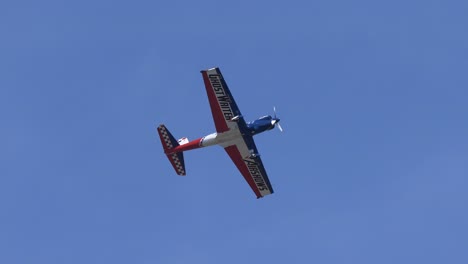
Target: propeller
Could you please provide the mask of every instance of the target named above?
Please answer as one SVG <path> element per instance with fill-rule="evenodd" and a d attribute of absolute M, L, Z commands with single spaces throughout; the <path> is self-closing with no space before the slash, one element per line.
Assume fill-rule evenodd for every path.
<path fill-rule="evenodd" d="M 282 132 L 283 132 L 283 128 L 281 126 L 279 122 L 280 120 L 281 119 L 277 118 L 276 112 L 276 108 L 275 106 L 273 107 L 274 113 L 274 120 L 273 118 L 274 122 L 273 120 L 274 123 L 273 124 Z"/>

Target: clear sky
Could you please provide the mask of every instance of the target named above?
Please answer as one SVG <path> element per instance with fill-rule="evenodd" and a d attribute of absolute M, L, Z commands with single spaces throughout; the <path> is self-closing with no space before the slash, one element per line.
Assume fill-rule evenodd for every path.
<path fill-rule="evenodd" d="M 468 263 L 468 1 L 355 1 L 333 0 L 303 1 L 86 1 L 7 1 L 0 4 L 0 263 L 16 264 L 149 263 L 389 263 Z M 175 136 L 194 139 L 215 131 L 200 71 L 219 65 L 247 121 L 269 113 L 276 106 L 285 132 L 272 131 L 256 136 L 256 142 L 276 194 L 258 200 L 222 148 L 216 146 L 185 153 L 187 177 L 177 177 L 162 150 L 155 127 L 163 122 Z"/>

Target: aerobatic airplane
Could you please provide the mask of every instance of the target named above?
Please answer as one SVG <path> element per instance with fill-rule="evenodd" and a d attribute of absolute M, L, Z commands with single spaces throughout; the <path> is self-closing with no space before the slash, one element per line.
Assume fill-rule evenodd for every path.
<path fill-rule="evenodd" d="M 222 146 L 225 150 L 258 198 L 274 193 L 273 190 L 254 141 L 253 136 L 268 130 L 273 129 L 276 125 L 282 132 L 282 128 L 279 124 L 280 119 L 275 116 L 264 116 L 251 122 L 246 122 L 243 117 L 218 67 L 210 69 L 201 71 L 205 85 L 216 129 L 216 132 L 201 138 L 191 141 L 184 137 L 178 140 L 175 139 L 166 127 L 162 124 L 157 128 L 165 153 L 178 175 L 185 175 L 186 173 L 183 152 L 193 149 L 216 145 Z"/>

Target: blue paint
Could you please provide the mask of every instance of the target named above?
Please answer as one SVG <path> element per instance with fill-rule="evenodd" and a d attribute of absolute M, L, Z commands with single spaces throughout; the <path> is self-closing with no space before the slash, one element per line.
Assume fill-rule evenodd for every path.
<path fill-rule="evenodd" d="M 272 116 L 268 115 L 269 116 L 264 116 L 257 119 L 251 122 L 247 122 L 247 127 L 251 135 L 255 135 L 274 128 L 276 123 L 277 123 L 281 120 L 278 118 L 273 118 Z"/>

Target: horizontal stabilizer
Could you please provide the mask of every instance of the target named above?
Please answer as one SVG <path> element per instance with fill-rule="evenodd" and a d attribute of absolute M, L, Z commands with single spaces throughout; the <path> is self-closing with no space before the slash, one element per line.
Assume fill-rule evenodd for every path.
<path fill-rule="evenodd" d="M 179 153 L 168 154 L 167 156 L 173 167 L 178 175 L 185 176 L 186 174 L 185 170 L 185 166 L 183 152 L 177 152 Z"/>
<path fill-rule="evenodd" d="M 171 133 L 169 132 L 165 126 L 166 125 L 161 124 L 157 129 L 163 146 L 165 153 L 166 153 L 171 149 L 178 146 L 180 144 L 175 139 Z"/>
<path fill-rule="evenodd" d="M 163 124 L 162 124 L 157 128 L 160 138 L 161 142 L 163 146 L 164 150 L 165 153 L 172 165 L 178 175 L 186 175 L 184 159 L 183 152 L 180 152 L 170 153 L 170 150 L 180 145 L 179 144 L 178 142 Z"/>

